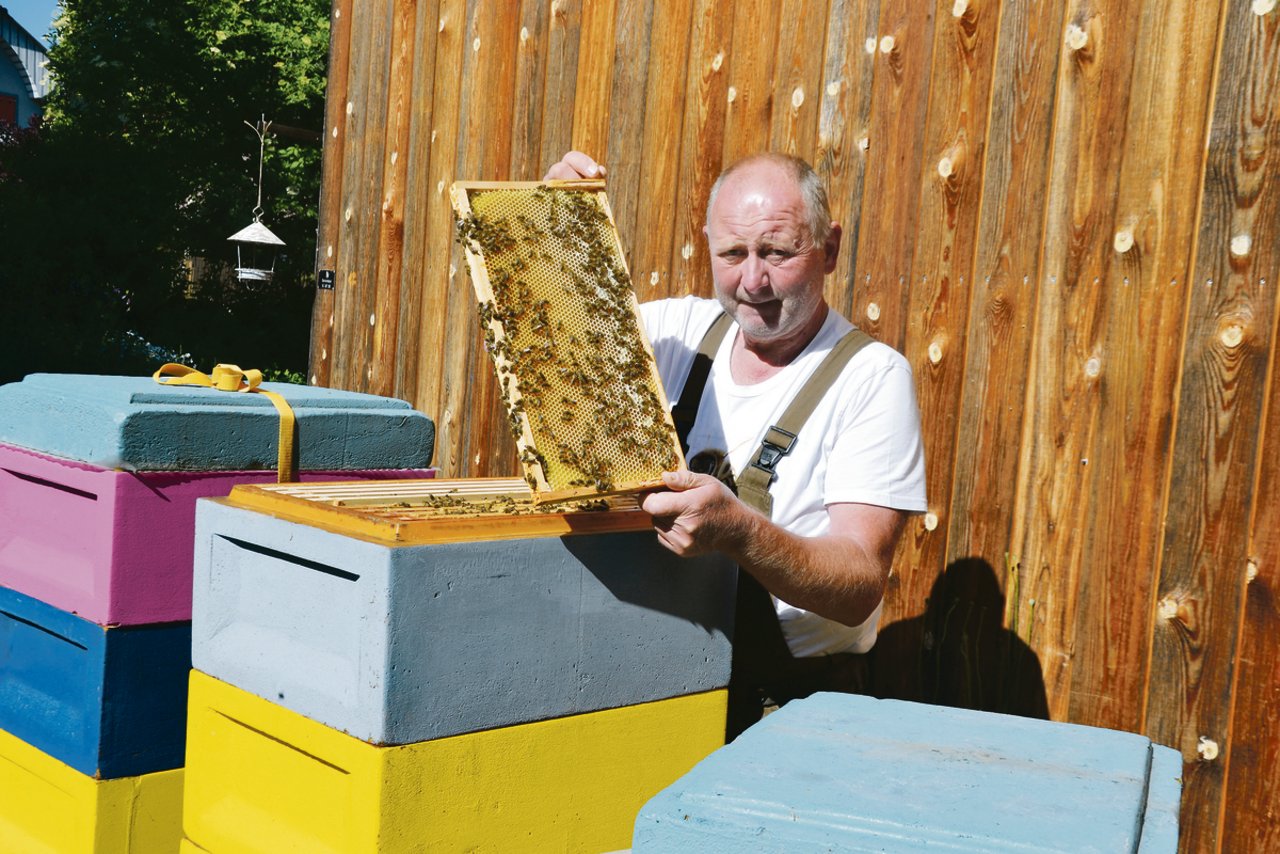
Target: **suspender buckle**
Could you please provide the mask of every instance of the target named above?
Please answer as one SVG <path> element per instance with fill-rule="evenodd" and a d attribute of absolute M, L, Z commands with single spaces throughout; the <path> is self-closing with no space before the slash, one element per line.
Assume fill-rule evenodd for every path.
<path fill-rule="evenodd" d="M 771 426 L 765 433 L 756 459 L 751 464 L 763 470 L 770 475 L 771 480 L 776 474 L 776 467 L 783 457 L 789 453 L 796 439 L 796 434 L 782 429 L 776 426 Z"/>

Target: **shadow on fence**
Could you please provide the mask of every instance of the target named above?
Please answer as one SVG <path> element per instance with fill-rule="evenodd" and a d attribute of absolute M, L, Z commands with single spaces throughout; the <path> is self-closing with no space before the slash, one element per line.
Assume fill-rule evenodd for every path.
<path fill-rule="evenodd" d="M 884 626 L 874 649 L 866 656 L 868 671 L 864 693 L 872 696 L 1048 719 L 1048 706 L 1040 662 L 1032 649 L 1015 631 L 1004 627 L 1005 599 L 992 566 L 984 559 L 969 557 L 951 563 L 933 585 L 923 614 Z"/>

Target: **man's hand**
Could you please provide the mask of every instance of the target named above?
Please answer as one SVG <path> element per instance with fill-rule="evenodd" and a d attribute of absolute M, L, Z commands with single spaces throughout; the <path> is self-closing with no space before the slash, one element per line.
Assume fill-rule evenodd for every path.
<path fill-rule="evenodd" d="M 660 543 L 678 555 L 692 556 L 722 548 L 726 540 L 742 527 L 744 514 L 753 513 L 726 486 L 713 476 L 686 471 L 663 473 L 663 481 L 669 491 L 649 493 L 641 502 L 641 508 L 652 516 Z"/>
<path fill-rule="evenodd" d="M 573 180 L 603 178 L 606 173 L 605 165 L 598 163 L 589 156 L 581 152 L 575 151 L 570 151 L 558 162 L 551 167 L 542 180 Z"/>

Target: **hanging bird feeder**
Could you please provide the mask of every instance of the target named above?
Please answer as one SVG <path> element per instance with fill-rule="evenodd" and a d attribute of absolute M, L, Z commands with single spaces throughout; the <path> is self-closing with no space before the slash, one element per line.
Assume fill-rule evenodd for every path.
<path fill-rule="evenodd" d="M 236 277 L 240 282 L 257 282 L 270 281 L 273 275 L 275 259 L 278 248 L 287 245 L 260 221 L 263 215 L 262 200 L 262 176 L 265 136 L 271 124 L 263 117 L 257 125 L 244 122 L 257 134 L 260 144 L 257 206 L 253 209 L 253 222 L 229 237 L 228 241 L 235 243 L 237 256 Z"/>

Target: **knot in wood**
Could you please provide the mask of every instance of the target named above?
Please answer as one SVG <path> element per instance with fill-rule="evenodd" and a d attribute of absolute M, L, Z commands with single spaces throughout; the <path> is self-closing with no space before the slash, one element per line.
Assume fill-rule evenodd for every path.
<path fill-rule="evenodd" d="M 1065 42 L 1068 48 L 1074 51 L 1078 51 L 1085 47 L 1088 41 L 1088 32 L 1078 25 L 1073 23 L 1068 26 L 1065 35 Z"/>
<path fill-rule="evenodd" d="M 1229 348 L 1234 348 L 1239 346 L 1243 342 L 1244 336 L 1244 330 L 1239 323 L 1230 323 L 1223 328 L 1218 335 L 1223 345 Z"/>

